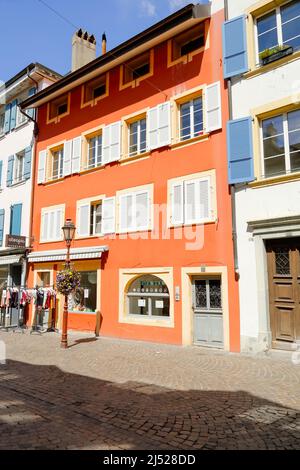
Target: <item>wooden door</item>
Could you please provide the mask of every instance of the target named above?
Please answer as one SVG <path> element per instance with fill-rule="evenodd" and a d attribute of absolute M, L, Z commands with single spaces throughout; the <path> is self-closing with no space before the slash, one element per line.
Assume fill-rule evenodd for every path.
<path fill-rule="evenodd" d="M 300 238 L 267 241 L 266 245 L 269 283 L 270 320 L 272 335 L 272 346 L 273 348 L 290 350 L 293 342 L 300 339 Z"/>

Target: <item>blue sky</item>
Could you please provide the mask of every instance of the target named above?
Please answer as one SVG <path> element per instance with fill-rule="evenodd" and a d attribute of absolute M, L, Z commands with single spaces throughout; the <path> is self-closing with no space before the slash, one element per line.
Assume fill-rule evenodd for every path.
<path fill-rule="evenodd" d="M 193 2 L 182 0 L 0 0 L 2 46 L 0 50 L 0 81 L 6 81 L 32 62 L 39 62 L 64 75 L 70 70 L 71 62 L 71 39 L 75 28 L 52 12 L 40 2 L 44 1 L 75 25 L 82 28 L 95 35 L 98 41 L 98 55 L 100 51 L 101 35 L 105 30 L 108 40 L 108 48 L 110 49 L 184 6 Z"/>

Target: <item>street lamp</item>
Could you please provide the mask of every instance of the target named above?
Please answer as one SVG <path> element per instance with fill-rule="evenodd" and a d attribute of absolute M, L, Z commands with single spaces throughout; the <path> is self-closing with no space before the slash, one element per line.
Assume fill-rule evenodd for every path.
<path fill-rule="evenodd" d="M 71 219 L 67 219 L 63 227 L 62 227 L 65 243 L 66 241 L 67 251 L 65 263 L 67 269 L 70 267 L 70 249 L 71 243 L 74 237 L 76 228 L 74 224 Z M 63 316 L 62 333 L 61 344 L 61 348 L 66 349 L 68 346 L 67 328 L 68 320 L 68 295 L 65 295 L 64 307 Z"/>

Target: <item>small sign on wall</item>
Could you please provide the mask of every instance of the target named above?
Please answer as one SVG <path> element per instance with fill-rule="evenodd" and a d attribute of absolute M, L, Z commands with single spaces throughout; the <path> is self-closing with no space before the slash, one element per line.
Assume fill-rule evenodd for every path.
<path fill-rule="evenodd" d="M 84 298 L 87 299 L 89 298 L 89 289 L 84 289 Z"/>

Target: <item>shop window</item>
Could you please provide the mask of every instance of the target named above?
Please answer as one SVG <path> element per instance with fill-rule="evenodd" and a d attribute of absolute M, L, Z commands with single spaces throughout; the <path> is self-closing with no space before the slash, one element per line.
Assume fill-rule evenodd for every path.
<path fill-rule="evenodd" d="M 45 288 L 46 287 L 50 287 L 50 281 L 51 275 L 50 271 L 38 271 L 37 274 L 37 282 L 36 280 L 37 287 L 41 287 Z"/>
<path fill-rule="evenodd" d="M 158 277 L 153 275 L 144 275 L 135 279 L 130 285 L 127 292 L 127 312 L 129 315 L 158 318 L 159 317 L 170 317 L 170 297 L 168 288 L 164 281 Z"/>
<path fill-rule="evenodd" d="M 190 54 L 190 57 L 201 51 L 205 45 L 205 23 L 203 22 L 196 27 L 184 32 L 170 40 L 168 44 L 169 54 L 169 66 L 180 61 L 182 57 L 186 59 Z"/>
<path fill-rule="evenodd" d="M 69 310 L 73 312 L 84 313 L 92 313 L 96 312 L 97 308 L 97 271 L 81 271 L 80 274 L 81 277 L 80 288 L 77 288 L 75 292 L 69 296 Z"/>
<path fill-rule="evenodd" d="M 82 106 L 90 104 L 95 104 L 101 99 L 108 96 L 108 74 L 103 74 L 105 75 L 100 76 L 83 85 L 82 90 Z"/>
<path fill-rule="evenodd" d="M 48 103 L 48 122 L 59 122 L 60 119 L 65 116 L 69 114 L 70 110 L 70 95 L 66 94 Z"/>
<path fill-rule="evenodd" d="M 126 63 L 121 66 L 121 88 L 126 87 L 132 85 L 134 86 L 140 84 L 138 83 L 153 74 L 153 66 L 154 56 L 153 51 L 150 51 Z"/>

